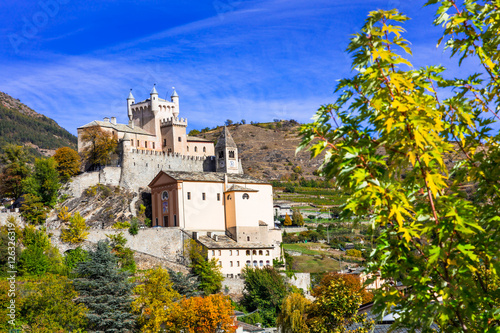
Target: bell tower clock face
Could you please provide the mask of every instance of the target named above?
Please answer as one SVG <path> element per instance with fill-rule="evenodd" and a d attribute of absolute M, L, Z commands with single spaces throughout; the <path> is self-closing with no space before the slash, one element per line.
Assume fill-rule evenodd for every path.
<path fill-rule="evenodd" d="M 236 162 L 234 160 L 230 160 L 232 161 L 229 161 L 229 167 L 233 168 L 236 167 Z"/>

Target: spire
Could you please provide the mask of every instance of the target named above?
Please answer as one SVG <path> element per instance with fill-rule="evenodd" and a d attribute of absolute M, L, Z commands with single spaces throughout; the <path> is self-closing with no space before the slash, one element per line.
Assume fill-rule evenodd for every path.
<path fill-rule="evenodd" d="M 175 87 L 172 87 L 173 91 L 171 97 L 178 97 L 178 95 L 175 89 Z"/>
<path fill-rule="evenodd" d="M 151 94 L 158 94 L 157 90 L 156 89 L 156 84 L 154 84 L 154 86 L 150 93 Z"/>
<path fill-rule="evenodd" d="M 229 131 L 225 125 L 217 141 L 216 148 L 224 148 L 226 147 L 237 148 L 237 146 L 232 137 Z"/>
<path fill-rule="evenodd" d="M 127 99 L 130 100 L 135 100 L 135 99 L 132 93 L 132 89 L 131 88 Z"/>

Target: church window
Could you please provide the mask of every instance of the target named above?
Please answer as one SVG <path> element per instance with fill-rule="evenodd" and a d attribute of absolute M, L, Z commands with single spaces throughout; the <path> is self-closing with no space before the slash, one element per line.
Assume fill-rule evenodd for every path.
<path fill-rule="evenodd" d="M 206 200 L 206 193 L 202 193 L 202 200 Z"/>
<path fill-rule="evenodd" d="M 197 151 L 197 147 L 195 145 L 194 150 L 196 153 Z"/>
<path fill-rule="evenodd" d="M 203 147 L 203 151 L 205 154 L 206 151 L 206 147 Z"/>
<path fill-rule="evenodd" d="M 259 250 L 259 255 L 263 255 L 263 251 L 261 250 Z"/>
<path fill-rule="evenodd" d="M 249 256 L 250 254 L 250 250 L 246 250 L 246 255 Z"/>
<path fill-rule="evenodd" d="M 224 157 L 224 153 L 225 152 L 221 151 L 219 153 L 219 158 L 223 158 Z"/>
<path fill-rule="evenodd" d="M 166 146 L 166 139 L 163 139 L 163 146 Z"/>
<path fill-rule="evenodd" d="M 270 254 L 269 250 L 266 250 L 266 256 L 269 256 Z"/>
<path fill-rule="evenodd" d="M 220 201 L 220 193 L 217 193 L 217 201 Z"/>
<path fill-rule="evenodd" d="M 227 200 L 231 200 L 231 196 L 229 193 L 227 196 Z"/>
<path fill-rule="evenodd" d="M 178 141 L 181 142 L 182 141 L 181 137 L 178 137 Z"/>
<path fill-rule="evenodd" d="M 168 200 L 169 196 L 169 195 L 168 191 L 163 191 L 162 194 L 162 201 L 164 201 Z"/>
<path fill-rule="evenodd" d="M 243 199 L 249 199 L 249 194 L 248 193 L 244 193 L 242 196 Z"/>
<path fill-rule="evenodd" d="M 187 192 L 187 200 L 191 200 L 191 192 Z"/>
<path fill-rule="evenodd" d="M 235 152 L 233 151 L 229 151 L 229 158 L 235 158 Z"/>

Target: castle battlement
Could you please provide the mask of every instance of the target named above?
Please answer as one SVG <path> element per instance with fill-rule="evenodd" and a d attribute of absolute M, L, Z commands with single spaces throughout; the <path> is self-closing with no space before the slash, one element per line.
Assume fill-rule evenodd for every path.
<path fill-rule="evenodd" d="M 156 156 L 173 159 L 189 160 L 194 161 L 203 161 L 207 159 L 214 159 L 214 157 L 212 156 L 200 156 L 184 155 L 177 153 L 170 153 L 162 151 L 157 151 L 141 149 L 132 149 L 129 151 L 133 154 L 151 156 Z"/>
<path fill-rule="evenodd" d="M 186 126 L 188 125 L 187 118 L 171 117 L 170 118 L 162 119 L 160 125 L 161 123 L 161 127 L 166 126 L 176 125 L 181 126 Z"/>

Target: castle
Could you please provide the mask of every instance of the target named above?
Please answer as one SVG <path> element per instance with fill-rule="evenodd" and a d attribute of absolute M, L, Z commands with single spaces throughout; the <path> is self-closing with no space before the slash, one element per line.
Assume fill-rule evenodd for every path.
<path fill-rule="evenodd" d="M 274 259 L 280 258 L 281 231 L 274 228 L 272 185 L 266 182 L 243 174 L 237 146 L 226 126 L 221 132 L 216 145 L 211 141 L 186 135 L 187 119 L 179 117 L 179 97 L 174 88 L 170 101 L 159 98 L 155 85 L 150 94 L 150 98 L 137 103 L 131 91 L 127 99 L 128 124 L 118 124 L 115 117 L 93 122 L 78 128 L 78 149 L 81 153 L 88 143 L 81 138 L 88 128 L 97 127 L 115 136 L 119 143 L 119 158 L 115 167 L 106 167 L 103 177 L 111 183 L 135 190 L 148 185 L 151 189 L 153 226 L 180 230 L 206 248 L 208 259 L 215 258 L 226 276 L 238 276 L 244 266 L 262 267 L 272 265 Z"/>

